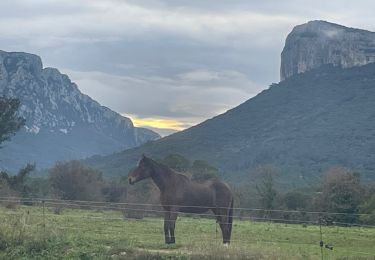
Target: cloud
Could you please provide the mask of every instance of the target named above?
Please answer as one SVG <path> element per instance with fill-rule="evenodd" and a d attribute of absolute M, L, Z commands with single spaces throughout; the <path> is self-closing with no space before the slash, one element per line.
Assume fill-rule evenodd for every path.
<path fill-rule="evenodd" d="M 10 15 L 8 10 L 14 10 L 8 1 L 0 4 L 0 13 L 3 17 L 0 21 L 0 33 L 8 36 L 29 38 L 32 44 L 34 39 L 43 38 L 52 47 L 74 39 L 74 41 L 106 41 L 110 38 L 115 39 L 126 37 L 136 37 L 148 35 L 149 38 L 157 37 L 160 33 L 168 35 L 172 34 L 185 36 L 198 41 L 226 45 L 242 45 L 243 40 L 256 36 L 262 38 L 264 31 L 289 26 L 293 22 L 297 22 L 294 17 L 271 15 L 248 11 L 226 12 L 214 12 L 207 10 L 200 12 L 190 8 L 151 8 L 145 5 L 138 5 L 134 2 L 124 1 L 90 1 L 86 0 L 78 1 L 69 0 L 63 1 L 39 1 L 32 2 L 24 1 L 16 1 L 15 5 L 17 12 L 9 11 L 14 15 Z M 273 43 L 266 40 L 260 43 Z"/>
<path fill-rule="evenodd" d="M 72 71 L 68 69 L 61 70 L 70 76 L 72 80 L 76 82 L 83 93 L 88 93 L 102 104 L 122 113 L 130 115 L 137 119 L 145 125 L 162 128 L 173 128 L 179 130 L 200 122 L 207 118 L 212 117 L 229 109 L 256 94 L 261 88 L 241 73 L 230 71 L 206 71 L 203 73 L 206 77 L 202 77 L 202 73 L 196 71 L 188 72 L 184 74 L 169 77 L 145 76 L 133 77 L 113 75 L 101 72 L 86 72 Z M 210 81 L 208 81 L 207 75 L 217 75 Z M 199 77 L 191 76 L 193 75 L 200 75 Z"/>
<path fill-rule="evenodd" d="M 233 1 L 219 0 L 200 1 L 196 0 L 63 0 L 5 0 L 0 2 L 0 49 L 8 51 L 22 51 L 34 53 L 41 56 L 45 65 L 60 68 L 76 81 L 83 92 L 118 112 L 132 115 L 139 119 L 162 120 L 172 120 L 188 126 L 214 116 L 246 100 L 279 79 L 280 54 L 286 36 L 294 26 L 311 20 L 320 19 L 375 31 L 375 2 L 367 0 L 350 1 L 346 0 L 323 1 L 293 0 L 283 1 L 275 0 L 259 1 L 237 0 Z M 154 122 L 147 122 L 153 128 Z"/>
<path fill-rule="evenodd" d="M 181 74 L 178 76 L 184 81 L 188 81 L 199 82 L 207 82 L 216 80 L 220 79 L 220 78 L 217 72 L 212 72 L 204 70 L 197 70 L 193 71 Z"/>

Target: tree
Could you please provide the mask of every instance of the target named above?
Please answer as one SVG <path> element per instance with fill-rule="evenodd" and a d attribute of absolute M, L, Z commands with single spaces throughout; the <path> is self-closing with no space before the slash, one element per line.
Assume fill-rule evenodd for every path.
<path fill-rule="evenodd" d="M 351 223 L 356 221 L 357 217 L 352 214 L 358 213 L 358 209 L 360 204 L 363 190 L 360 183 L 360 179 L 359 174 L 354 173 L 344 168 L 336 167 L 329 170 L 324 179 L 322 187 L 322 191 L 320 199 L 320 203 L 324 211 L 330 212 L 343 213 L 334 216 L 332 220 L 342 222 L 347 222 Z"/>
<path fill-rule="evenodd" d="M 103 194 L 105 198 L 105 200 L 109 202 L 113 202 L 117 203 L 120 202 L 124 202 L 127 196 L 127 188 L 124 183 L 123 181 L 116 181 L 112 180 L 111 182 L 105 184 L 104 188 L 103 189 Z"/>
<path fill-rule="evenodd" d="M 361 214 L 360 219 L 361 223 L 362 223 L 370 225 L 374 225 L 375 223 L 375 192 L 370 198 L 360 205 L 359 209 Z"/>
<path fill-rule="evenodd" d="M 196 160 L 191 164 L 190 160 L 181 155 L 177 154 L 170 154 L 160 161 L 160 162 L 173 169 L 180 172 L 189 173 L 192 175 L 192 179 L 196 181 L 204 181 L 210 179 L 217 178 L 219 174 L 219 170 L 211 165 L 206 161 L 202 160 Z"/>
<path fill-rule="evenodd" d="M 5 141 L 10 139 L 24 124 L 25 123 L 25 119 L 24 119 L 18 115 L 18 110 L 20 103 L 19 99 L 0 97 L 0 144 Z"/>
<path fill-rule="evenodd" d="M 308 205 L 308 201 L 311 200 L 311 197 L 305 193 L 298 191 L 289 191 L 283 196 L 283 200 L 285 205 L 288 210 L 296 210 L 305 209 Z"/>
<path fill-rule="evenodd" d="M 182 172 L 186 172 L 190 168 L 190 164 L 191 164 L 189 160 L 181 155 L 177 154 L 169 154 L 171 155 L 167 155 L 161 162 L 163 164 L 177 171 Z"/>
<path fill-rule="evenodd" d="M 193 163 L 192 168 L 191 166 L 192 179 L 196 181 L 204 181 L 209 179 L 213 179 L 218 177 L 219 171 L 217 168 L 212 166 L 207 162 L 203 160 L 195 160 Z"/>
<path fill-rule="evenodd" d="M 275 186 L 275 179 L 276 171 L 273 167 L 269 165 L 265 165 L 258 168 L 257 170 L 259 177 L 259 181 L 256 185 L 256 189 L 259 196 L 260 196 L 260 200 L 262 207 L 266 210 L 270 210 L 274 208 L 274 204 L 276 199 L 277 193 Z"/>
<path fill-rule="evenodd" d="M 36 169 L 34 164 L 27 164 L 24 168 L 20 169 L 18 173 L 17 174 L 13 176 L 9 176 L 8 173 L 4 172 L 0 172 L 0 189 L 2 186 L 5 190 L 5 187 L 10 190 L 14 192 L 19 193 L 24 197 L 27 197 L 31 190 L 29 186 L 26 183 L 26 179 L 29 174 Z"/>
<path fill-rule="evenodd" d="M 72 200 L 94 200 L 99 201 L 103 200 L 103 196 L 104 182 L 100 173 L 97 171 L 88 167 L 86 167 L 78 161 L 70 161 L 68 162 L 59 162 L 51 169 L 50 174 L 49 180 L 54 193 L 58 197 L 63 199 Z"/>

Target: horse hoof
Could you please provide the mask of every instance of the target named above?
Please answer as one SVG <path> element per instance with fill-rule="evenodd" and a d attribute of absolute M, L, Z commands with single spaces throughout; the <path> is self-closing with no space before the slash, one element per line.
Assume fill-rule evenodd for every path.
<path fill-rule="evenodd" d="M 223 246 L 227 248 L 229 247 L 229 243 L 224 243 Z"/>

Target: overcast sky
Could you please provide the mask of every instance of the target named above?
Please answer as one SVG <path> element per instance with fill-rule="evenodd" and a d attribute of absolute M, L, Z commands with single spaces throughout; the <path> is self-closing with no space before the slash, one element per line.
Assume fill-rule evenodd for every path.
<path fill-rule="evenodd" d="M 292 0 L 267 0 L 263 1 L 235 0 L 80 0 L 0 0 L 0 49 L 7 51 L 21 51 L 33 53 L 41 56 L 45 66 L 56 67 L 78 84 L 81 91 L 119 113 L 132 117 L 136 124 L 164 128 L 182 129 L 219 114 L 243 102 L 279 80 L 280 55 L 286 36 L 294 26 L 312 20 L 325 20 L 349 26 L 375 31 L 375 1 L 329 0 L 302 1 Z M 170 132 L 163 130 L 162 135 Z"/>

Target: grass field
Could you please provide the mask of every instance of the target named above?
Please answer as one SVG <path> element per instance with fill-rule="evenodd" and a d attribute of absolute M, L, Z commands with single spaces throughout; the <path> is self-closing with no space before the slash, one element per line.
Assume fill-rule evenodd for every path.
<path fill-rule="evenodd" d="M 53 209 L 46 207 L 44 217 L 42 206 L 18 206 L 13 209 L 0 207 L 0 259 L 149 259 L 321 259 L 321 250 L 319 246 L 320 236 L 319 226 L 309 226 L 293 224 L 286 224 L 266 223 L 235 220 L 233 228 L 232 242 L 229 248 L 222 247 L 220 230 L 216 233 L 216 222 L 212 219 L 185 217 L 179 218 L 176 224 L 176 245 L 168 246 L 164 244 L 163 227 L 163 218 L 145 218 L 141 220 L 124 220 L 122 212 L 75 209 L 65 209 L 59 214 L 55 214 Z M 323 249 L 324 259 L 375 259 L 375 228 L 345 227 L 322 227 L 323 240 L 334 246 L 333 250 Z"/>

